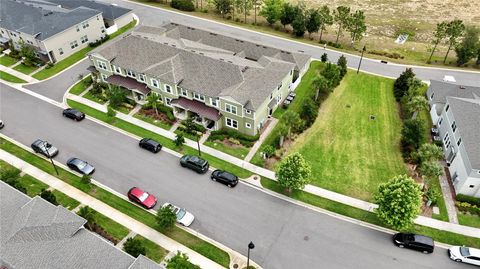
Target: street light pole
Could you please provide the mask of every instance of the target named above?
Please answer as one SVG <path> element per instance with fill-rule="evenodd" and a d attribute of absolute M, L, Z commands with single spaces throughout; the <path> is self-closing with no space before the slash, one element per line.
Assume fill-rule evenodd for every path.
<path fill-rule="evenodd" d="M 359 71 L 362 61 L 364 52 L 366 51 L 366 46 L 364 46 L 362 50 L 360 62 L 359 60 L 359 64 L 357 69 L 357 73 L 358 75 Z"/>
<path fill-rule="evenodd" d="M 59 175 L 58 171 L 54 163 L 50 153 L 49 154 L 48 146 L 47 148 L 48 142 L 46 141 L 44 141 L 43 144 L 47 153 L 48 156 L 51 162 L 52 166 L 53 166 L 57 176 L 58 175 Z"/>
<path fill-rule="evenodd" d="M 248 248 L 247 261 L 247 269 L 249 269 L 249 261 L 250 251 L 252 248 L 253 250 L 255 246 L 253 242 L 251 242 L 248 244 Z"/>
<path fill-rule="evenodd" d="M 197 132 L 196 136 L 197 140 L 198 153 L 200 157 L 201 155 L 200 144 L 199 141 L 200 137 Z"/>

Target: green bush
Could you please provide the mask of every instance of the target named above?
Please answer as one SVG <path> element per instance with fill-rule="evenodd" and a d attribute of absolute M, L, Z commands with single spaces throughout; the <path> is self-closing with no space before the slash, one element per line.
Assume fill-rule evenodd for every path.
<path fill-rule="evenodd" d="M 194 5 L 192 0 L 172 0 L 171 3 L 171 7 L 184 11 L 194 11 L 195 9 Z"/>
<path fill-rule="evenodd" d="M 480 207 L 478 207 L 467 202 L 458 202 L 458 201 L 455 203 L 457 207 L 460 211 L 468 212 L 472 214 L 474 214 L 480 216 Z"/>
<path fill-rule="evenodd" d="M 456 200 L 460 202 L 466 202 L 472 205 L 477 205 L 475 206 L 480 207 L 480 198 L 478 198 L 461 194 L 457 194 L 459 195 L 456 195 Z"/>
<path fill-rule="evenodd" d="M 425 194 L 426 198 L 432 202 L 432 205 L 436 205 L 440 196 L 439 192 L 435 189 L 430 187 L 426 193 Z"/>
<path fill-rule="evenodd" d="M 224 129 L 216 131 L 212 131 L 210 135 L 208 140 L 211 141 L 223 141 L 224 139 L 228 139 L 232 138 L 240 142 L 240 144 L 241 144 L 246 147 L 250 147 L 259 139 L 259 135 L 253 136 L 243 134 L 233 130 L 227 129 Z"/>

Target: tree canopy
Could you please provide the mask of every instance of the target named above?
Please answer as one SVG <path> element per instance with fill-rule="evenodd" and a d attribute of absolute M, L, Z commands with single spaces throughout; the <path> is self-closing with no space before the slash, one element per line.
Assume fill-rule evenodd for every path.
<path fill-rule="evenodd" d="M 294 189 L 296 190 L 303 189 L 305 185 L 309 183 L 311 174 L 311 168 L 304 158 L 300 153 L 296 152 L 289 155 L 280 162 L 276 170 L 276 174 L 279 184 L 284 187 L 290 192 Z"/>

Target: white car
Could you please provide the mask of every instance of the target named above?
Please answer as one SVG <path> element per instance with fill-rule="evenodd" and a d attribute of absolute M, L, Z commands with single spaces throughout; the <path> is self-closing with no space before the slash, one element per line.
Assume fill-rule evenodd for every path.
<path fill-rule="evenodd" d="M 176 214 L 177 220 L 178 223 L 182 225 L 187 227 L 191 225 L 194 220 L 194 216 L 190 213 L 185 210 L 184 208 L 180 208 L 176 206 L 169 203 L 166 203 L 162 205 L 162 208 L 169 207 L 170 207 L 172 211 Z"/>
<path fill-rule="evenodd" d="M 451 259 L 457 262 L 461 262 L 480 266 L 480 249 L 471 248 L 463 246 L 453 246 L 448 250 L 449 256 Z"/>

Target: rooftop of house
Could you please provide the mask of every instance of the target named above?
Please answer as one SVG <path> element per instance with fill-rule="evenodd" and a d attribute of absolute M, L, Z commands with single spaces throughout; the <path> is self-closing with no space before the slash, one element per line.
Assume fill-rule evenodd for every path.
<path fill-rule="evenodd" d="M 255 110 L 268 98 L 273 90 L 279 86 L 290 71 L 303 69 L 309 62 L 310 56 L 299 53 L 293 53 L 240 40 L 218 34 L 170 23 L 160 27 L 143 26 L 139 27 L 130 35 L 92 53 L 106 59 L 115 65 L 155 77 L 164 82 L 211 97 L 220 97 L 230 98 L 244 106 L 248 109 Z"/>
<path fill-rule="evenodd" d="M 103 18 L 110 20 L 114 20 L 132 11 L 132 10 L 126 8 L 100 2 L 89 0 L 44 0 L 58 5 L 59 5 L 63 8 L 68 9 L 74 9 L 82 6 L 90 8 L 96 10 L 101 11 Z"/>
<path fill-rule="evenodd" d="M 457 130 L 460 134 L 460 137 L 464 146 L 473 169 L 480 170 L 480 98 L 474 99 L 451 97 L 446 97 L 457 126 Z"/>
<path fill-rule="evenodd" d="M 37 39 L 44 40 L 57 34 L 101 13 L 100 11 L 85 7 L 80 7 L 70 10 L 59 8 L 58 6 L 49 4 L 41 1 L 19 0 L 0 0 L 0 27 L 13 31 L 21 32 L 33 36 Z"/>
<path fill-rule="evenodd" d="M 450 83 L 441 81 L 431 80 L 429 88 L 427 91 L 427 95 L 429 100 L 431 104 L 439 103 L 440 104 L 446 104 L 446 97 L 450 96 L 451 97 L 467 98 L 476 99 L 480 99 L 480 87 L 468 86 L 464 86 Z M 433 97 L 431 101 L 430 98 L 433 93 Z"/>
<path fill-rule="evenodd" d="M 0 219 L 0 267 L 21 269 L 26 268 L 48 268 L 52 269 L 83 268 L 101 269 L 105 268 L 144 269 L 162 269 L 163 267 L 142 256 L 135 258 L 117 248 L 99 236 L 87 230 L 83 226 L 86 220 L 60 206 L 55 206 L 39 197 L 30 198 L 0 180 L 0 196 L 2 201 L 0 205 L 0 211 L 2 215 Z"/>

